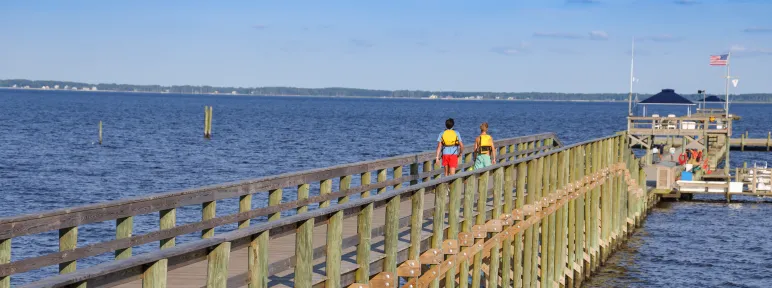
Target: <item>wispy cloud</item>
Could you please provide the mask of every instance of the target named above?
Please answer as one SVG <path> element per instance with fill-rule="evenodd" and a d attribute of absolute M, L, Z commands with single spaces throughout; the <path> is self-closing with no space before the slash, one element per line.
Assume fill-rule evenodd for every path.
<path fill-rule="evenodd" d="M 682 37 L 678 37 L 668 34 L 662 34 L 660 35 L 654 35 L 637 38 L 635 39 L 638 40 L 642 41 L 663 42 L 679 42 L 683 40 L 683 38 Z"/>
<path fill-rule="evenodd" d="M 573 40 L 587 40 L 585 39 L 594 40 L 607 40 L 609 37 L 608 32 L 597 30 L 586 33 L 586 35 L 576 33 L 562 32 L 537 32 L 533 33 L 533 37 L 540 38 L 558 39 Z"/>
<path fill-rule="evenodd" d="M 570 39 L 574 40 L 578 39 L 582 39 L 583 37 L 582 35 L 574 33 L 558 32 L 535 32 L 532 36 L 539 38 L 543 38 L 564 39 Z"/>
<path fill-rule="evenodd" d="M 263 24 L 255 24 L 257 25 L 253 25 L 252 28 L 258 30 L 263 30 L 268 28 L 268 26 Z"/>
<path fill-rule="evenodd" d="M 772 49 L 766 48 L 756 48 L 752 47 L 750 48 L 739 44 L 735 44 L 730 47 L 729 52 L 733 52 L 732 56 L 741 56 L 739 57 L 748 56 L 772 56 Z"/>
<path fill-rule="evenodd" d="M 603 31 L 593 31 L 589 32 L 589 39 L 594 40 L 607 40 L 609 37 L 607 32 Z"/>
<path fill-rule="evenodd" d="M 353 38 L 349 40 L 349 44 L 350 44 L 353 46 L 363 48 L 369 48 L 374 46 L 374 44 L 366 40 L 361 39 L 357 38 Z"/>
<path fill-rule="evenodd" d="M 692 0 L 676 0 L 672 2 L 674 3 L 674 4 L 687 6 L 692 5 L 698 4 L 702 3 L 700 1 Z"/>
<path fill-rule="evenodd" d="M 514 46 L 503 46 L 495 47 L 491 49 L 491 52 L 503 55 L 510 56 L 525 54 L 530 52 L 530 44 L 526 42 L 522 42 L 518 45 Z"/>
<path fill-rule="evenodd" d="M 743 29 L 743 32 L 748 33 L 772 33 L 772 28 L 768 27 L 751 27 Z"/>

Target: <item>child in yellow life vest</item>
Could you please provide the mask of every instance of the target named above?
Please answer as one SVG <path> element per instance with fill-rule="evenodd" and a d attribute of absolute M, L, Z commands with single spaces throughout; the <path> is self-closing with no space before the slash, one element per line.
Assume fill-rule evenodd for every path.
<path fill-rule="evenodd" d="M 445 176 L 451 175 L 455 174 L 458 163 L 458 158 L 463 152 L 463 144 L 459 133 L 452 129 L 454 125 L 454 120 L 450 118 L 445 121 L 446 130 L 439 134 L 437 147 L 436 150 L 436 161 L 441 162 L 444 169 Z"/>
<path fill-rule="evenodd" d="M 474 169 L 478 169 L 482 168 L 496 164 L 496 150 L 491 136 L 487 134 L 488 127 L 488 123 L 485 122 L 480 125 L 481 134 L 476 138 L 474 149 L 476 155 L 475 160 Z"/>

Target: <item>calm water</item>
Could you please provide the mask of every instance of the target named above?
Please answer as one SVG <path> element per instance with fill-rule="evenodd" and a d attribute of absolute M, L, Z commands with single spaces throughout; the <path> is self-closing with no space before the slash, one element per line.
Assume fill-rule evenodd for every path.
<path fill-rule="evenodd" d="M 0 202 L 0 217 L 225 182 L 428 150 L 433 149 L 446 117 L 455 117 L 460 136 L 469 143 L 481 122 L 489 122 L 491 135 L 500 138 L 555 131 L 564 142 L 570 143 L 608 135 L 625 128 L 626 103 L 554 103 L 487 101 L 439 101 L 415 100 L 248 97 L 21 91 L 0 90 Z M 772 243 L 769 234 L 772 203 L 758 204 L 754 197 L 743 204 L 703 203 L 672 203 L 656 209 L 628 247 L 614 255 L 609 266 L 589 285 L 595 287 L 727 286 L 760 287 L 772 282 Z M 772 127 L 771 106 L 737 104 L 730 109 L 744 118 L 735 125 L 736 132 L 750 130 L 751 137 L 764 137 Z M 14 239 L 13 260 L 56 251 L 56 232 Z M 113 234 L 112 223 L 98 223 L 81 227 L 79 245 L 89 244 L 95 239 Z M 202 139 L 204 105 L 214 106 L 213 140 Z M 772 153 L 745 152 L 732 154 L 733 166 L 753 158 L 772 161 Z M 55 273 L 55 266 L 13 277 L 16 284 Z M 135 233 L 147 232 L 154 227 L 157 215 L 135 218 Z M 201 218 L 197 208 L 179 210 L 178 223 L 189 223 Z M 110 254 L 79 262 L 79 267 L 86 267 L 110 258 Z M 104 121 L 104 145 L 97 145 L 97 122 Z M 233 213 L 236 207 L 232 204 L 218 205 L 218 213 Z M 134 248 L 139 253 L 155 248 L 154 244 Z M 195 234 L 178 240 L 184 242 L 195 238 Z M 653 112 L 663 114 L 671 112 L 664 108 Z"/>

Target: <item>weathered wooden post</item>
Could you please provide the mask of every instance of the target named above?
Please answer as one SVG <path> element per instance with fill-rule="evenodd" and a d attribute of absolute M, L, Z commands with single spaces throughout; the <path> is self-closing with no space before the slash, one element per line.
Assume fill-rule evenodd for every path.
<path fill-rule="evenodd" d="M 128 238 L 132 236 L 133 228 L 133 217 L 129 216 L 130 217 L 120 218 L 116 220 L 116 239 Z M 119 249 L 115 251 L 115 259 L 117 260 L 126 258 L 131 257 L 132 253 L 132 247 L 127 247 L 129 248 Z"/>
<path fill-rule="evenodd" d="M 522 275 L 523 278 L 522 287 L 532 287 L 532 278 L 536 278 L 533 272 L 534 268 L 533 268 L 535 256 L 533 254 L 537 252 L 534 250 L 535 229 L 533 224 L 526 229 L 525 233 L 523 257 L 523 270 Z M 525 203 L 528 205 L 532 205 L 537 198 L 536 193 L 536 184 L 538 164 L 538 159 L 528 161 L 527 168 L 527 183 Z M 533 215 L 525 215 L 523 220 L 527 220 L 535 216 Z"/>
<path fill-rule="evenodd" d="M 488 180 L 490 172 L 486 171 L 478 176 L 478 193 L 476 225 L 483 225 L 485 224 L 487 201 Z M 482 278 L 481 268 L 482 270 L 482 253 L 477 253 L 474 257 L 473 261 L 472 280 L 472 287 L 480 287 Z M 442 206 L 444 205 L 439 205 L 435 204 L 435 206 Z M 434 202 L 438 204 L 443 202 Z"/>
<path fill-rule="evenodd" d="M 102 139 L 103 139 L 102 135 L 103 130 L 102 121 L 99 121 L 99 132 L 98 139 L 100 146 L 102 143 Z"/>
<path fill-rule="evenodd" d="M 295 247 L 296 263 L 294 272 L 295 280 L 295 285 L 299 287 L 304 287 L 311 286 L 312 280 L 313 246 L 313 229 L 315 221 L 314 217 L 300 223 L 296 230 L 296 243 Z M 309 198 L 310 184 L 302 184 L 298 186 L 297 195 L 298 200 L 303 200 Z M 297 214 L 306 213 L 309 207 L 306 205 L 297 208 Z M 247 221 L 247 228 L 249 224 Z"/>
<path fill-rule="evenodd" d="M 356 283 L 367 284 L 369 280 L 370 265 L 371 237 L 371 232 L 373 211 L 374 205 L 371 203 L 365 206 L 359 213 L 357 217 L 357 228 L 358 240 L 356 260 L 359 267 L 358 267 L 355 279 Z M 366 172 L 360 174 L 360 186 L 366 186 L 371 184 L 371 172 Z M 372 191 L 368 190 L 360 193 L 360 198 L 369 198 Z M 413 247 L 413 228 L 411 224 L 411 250 Z M 414 207 L 417 199 L 418 191 L 413 197 Z M 313 246 L 309 245 L 310 254 L 311 256 Z M 411 166 L 411 174 L 414 174 L 413 166 Z M 423 191 L 421 191 L 420 196 L 423 196 Z M 416 213 L 415 209 L 411 212 Z M 310 276 L 311 271 L 307 272 Z M 417 166 L 415 172 L 417 175 Z M 418 199 L 422 203 L 422 199 Z M 422 215 L 417 216 L 422 218 Z M 308 286 L 312 285 L 309 282 Z"/>
<path fill-rule="evenodd" d="M 459 214 L 461 202 L 461 195 L 463 188 L 463 180 L 459 178 L 453 181 L 450 189 L 450 193 L 448 203 L 448 220 L 447 239 L 451 239 L 455 240 L 458 239 L 459 229 Z M 448 270 L 446 274 L 445 287 L 451 288 L 455 286 L 455 279 L 456 271 L 454 267 Z M 420 231 L 416 235 L 420 237 Z M 441 203 L 437 205 L 444 205 Z"/>
<path fill-rule="evenodd" d="M 231 242 L 223 242 L 210 251 L 208 255 L 207 280 L 207 288 L 223 288 L 227 287 L 228 273 L 228 267 L 230 256 Z"/>
<path fill-rule="evenodd" d="M 0 242 L 0 264 L 5 264 L 10 263 L 11 259 L 11 239 L 2 239 Z M 10 276 L 0 277 L 0 288 L 10 288 Z"/>
<path fill-rule="evenodd" d="M 205 106 L 205 118 L 204 137 L 208 139 L 210 139 L 212 135 L 211 131 L 212 117 L 212 106 Z"/>

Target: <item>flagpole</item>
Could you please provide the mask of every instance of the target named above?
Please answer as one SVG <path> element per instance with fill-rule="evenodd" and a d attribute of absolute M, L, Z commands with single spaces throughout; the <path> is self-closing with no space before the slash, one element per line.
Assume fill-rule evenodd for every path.
<path fill-rule="evenodd" d="M 632 95 L 633 91 L 634 71 L 634 36 L 632 41 L 631 60 L 630 81 L 630 90 L 628 98 L 628 115 L 631 116 L 632 114 Z"/>
<path fill-rule="evenodd" d="M 729 90 L 730 66 L 731 52 L 729 52 L 727 58 L 725 86 L 725 112 L 728 118 L 729 112 Z"/>

